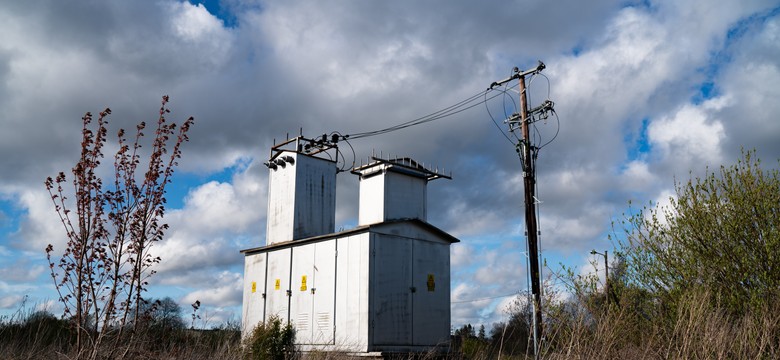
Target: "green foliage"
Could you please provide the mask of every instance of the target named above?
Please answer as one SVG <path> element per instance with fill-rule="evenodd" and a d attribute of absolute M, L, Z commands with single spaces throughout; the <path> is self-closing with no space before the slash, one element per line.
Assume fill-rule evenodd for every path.
<path fill-rule="evenodd" d="M 279 360 L 290 359 L 294 357 L 296 353 L 295 344 L 295 330 L 291 324 L 283 325 L 281 319 L 276 316 L 272 316 L 265 322 L 258 324 L 253 330 L 250 336 L 244 339 L 244 359 L 270 359 Z"/>
<path fill-rule="evenodd" d="M 609 294 L 597 274 L 579 275 L 574 269 L 563 267 L 564 274 L 557 274 L 575 296 L 569 298 L 553 296 L 545 305 L 545 342 L 541 345 L 544 358 L 776 358 L 780 352 L 780 274 L 778 270 L 780 251 L 780 177 L 777 170 L 764 170 L 753 152 L 746 152 L 737 164 L 675 185 L 676 195 L 667 207 L 649 205 L 627 217 L 622 224 L 625 236 L 616 237 L 620 250 L 609 265 Z"/>
<path fill-rule="evenodd" d="M 487 341 L 481 340 L 478 338 L 464 338 L 460 346 L 460 353 L 464 359 L 478 359 L 483 357 L 489 350 L 490 345 Z"/>
<path fill-rule="evenodd" d="M 479 330 L 479 335 L 477 335 L 477 328 L 470 324 L 465 324 L 453 332 L 453 346 L 454 352 L 458 354 L 463 359 L 482 359 L 490 350 L 490 343 L 486 337 L 484 325 L 480 325 Z"/>
<path fill-rule="evenodd" d="M 646 206 L 636 213 L 627 217 L 623 224 L 627 236 L 620 243 L 628 265 L 628 276 L 633 283 L 657 295 L 667 314 L 673 314 L 683 295 L 698 288 L 708 291 L 710 304 L 719 306 L 732 315 L 741 315 L 760 308 L 777 300 L 780 287 L 780 177 L 777 170 L 763 170 L 754 152 L 743 152 L 743 158 L 731 167 L 721 167 L 719 172 L 710 172 L 703 178 L 692 179 L 683 184 L 676 184 L 676 198 L 672 198 L 670 207 Z"/>

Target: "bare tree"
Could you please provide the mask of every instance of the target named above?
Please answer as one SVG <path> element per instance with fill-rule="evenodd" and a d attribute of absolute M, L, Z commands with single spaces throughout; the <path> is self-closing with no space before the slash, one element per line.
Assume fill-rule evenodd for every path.
<path fill-rule="evenodd" d="M 103 158 L 103 148 L 107 140 L 107 118 L 112 112 L 108 108 L 101 112 L 95 125 L 89 112 L 82 118 L 83 123 L 80 159 L 72 170 L 73 177 L 74 197 L 72 202 L 65 196 L 66 175 L 62 172 L 54 179 L 48 178 L 45 183 L 68 239 L 64 251 L 55 264 L 53 245 L 49 244 L 46 251 L 59 299 L 64 304 L 64 316 L 71 318 L 76 330 L 76 347 L 79 358 L 96 358 L 102 341 L 108 334 L 113 337 L 116 350 L 128 325 L 132 325 L 130 339 L 134 336 L 149 279 L 155 272 L 151 267 L 162 260 L 150 254 L 151 245 L 163 238 L 167 225 L 161 222 L 165 208 L 165 187 L 170 181 L 181 154 L 181 145 L 188 140 L 187 134 L 194 120 L 191 116 L 180 127 L 166 121 L 168 96 L 163 96 L 147 164 L 142 163 L 141 144 L 146 126 L 144 122 L 137 125 L 133 141 L 128 143 L 125 131 L 120 129 L 117 136 L 119 148 L 114 157 L 114 181 L 106 187 L 97 172 Z"/>

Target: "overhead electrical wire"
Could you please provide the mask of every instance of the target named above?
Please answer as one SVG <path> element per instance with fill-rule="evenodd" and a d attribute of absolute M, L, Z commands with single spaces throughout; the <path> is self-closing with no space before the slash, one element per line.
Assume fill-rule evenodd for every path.
<path fill-rule="evenodd" d="M 343 138 L 352 140 L 367 137 L 375 136 L 395 131 L 445 118 L 462 112 L 477 106 L 486 101 L 501 95 L 501 93 L 487 97 L 487 94 L 493 89 L 487 89 L 471 96 L 457 103 L 442 109 L 421 117 L 379 130 L 355 133 L 344 135 Z M 483 96 L 487 99 L 478 101 Z"/>
<path fill-rule="evenodd" d="M 501 298 L 503 298 L 512 296 L 516 296 L 519 294 L 517 293 L 513 293 L 511 294 L 501 295 L 497 296 L 480 298 L 474 299 L 464 300 L 452 301 L 450 302 L 454 304 L 461 303 L 466 303 L 479 301 L 496 299 Z"/>
<path fill-rule="evenodd" d="M 352 164 L 348 167 L 346 158 L 343 153 L 337 150 L 338 155 L 337 156 L 337 162 L 339 154 L 342 160 L 343 158 L 343 162 L 342 166 L 338 167 L 338 172 L 346 171 L 355 167 L 356 159 L 356 154 L 354 149 L 352 145 L 346 139 L 346 137 L 337 131 L 333 131 L 327 136 L 333 139 L 335 134 L 337 138 L 339 138 L 348 145 L 352 153 Z"/>
<path fill-rule="evenodd" d="M 351 139 L 356 139 L 378 135 L 403 129 L 409 127 L 437 120 L 460 112 L 475 106 L 474 104 L 464 108 L 461 107 L 465 106 L 481 96 L 486 90 L 450 106 L 427 115 L 399 124 L 383 129 L 361 133 L 347 134 L 344 138 Z"/>
<path fill-rule="evenodd" d="M 551 139 L 540 146 L 537 147 L 537 151 L 541 149 L 552 142 L 556 139 L 560 131 L 560 120 L 557 114 L 554 109 L 551 109 L 552 114 L 556 117 L 556 131 L 554 135 Z M 541 76 L 546 80 L 547 84 L 547 95 L 546 99 L 550 99 L 551 86 L 549 78 L 545 75 L 541 73 L 537 73 L 530 78 L 528 86 L 529 88 L 537 76 Z M 537 143 L 541 143 L 543 139 L 541 134 L 534 121 L 533 126 L 535 139 L 538 135 L 538 139 Z M 532 103 L 531 94 L 527 91 L 528 103 Z"/>
<path fill-rule="evenodd" d="M 517 148 L 522 141 L 514 132 L 510 124 L 510 131 L 517 141 L 513 141 L 501 127 L 492 114 L 488 105 L 488 100 L 492 100 L 498 96 L 503 96 L 502 105 L 506 118 L 510 117 L 506 110 L 506 100 L 508 91 L 518 85 L 509 86 L 505 84 L 503 90 L 498 90 L 496 95 L 487 96 L 494 90 L 493 86 L 456 103 L 427 115 L 382 129 L 343 135 L 338 132 L 333 132 L 330 136 L 337 135 L 335 139 L 340 139 L 347 143 L 353 153 L 352 168 L 354 168 L 356 157 L 354 149 L 349 141 L 362 138 L 376 136 L 404 129 L 410 127 L 434 121 L 460 113 L 479 105 L 484 104 L 491 121 L 507 140 Z M 535 178 L 536 170 L 535 161 L 540 150 L 555 140 L 560 132 L 560 119 L 550 103 L 550 107 L 545 110 L 550 112 L 556 117 L 556 131 L 552 138 L 540 146 L 533 146 L 543 141 L 542 135 L 534 121 L 530 122 L 534 130 L 533 139 L 529 139 L 532 152 L 531 167 Z M 531 76 L 527 87 L 523 90 L 528 99 L 527 103 L 533 103 L 528 91 L 538 74 L 544 77 L 547 82 L 547 97 L 549 101 L 551 89 L 550 80 L 546 75 L 536 72 Z M 494 299 L 517 295 L 517 293 L 498 296 L 458 301 L 452 301 L 452 303 L 463 303 Z M 343 167 L 339 171 L 345 171 L 350 168 L 346 166 L 346 159 L 342 153 Z M 513 97 L 509 96 L 514 109 L 517 110 L 518 106 Z M 535 256 L 540 256 L 542 252 L 540 242 L 539 253 Z M 537 206 L 537 215 L 540 210 Z M 482 101 L 476 101 L 481 97 Z M 530 285 L 530 277 L 527 281 Z M 544 119 L 549 115 L 545 114 Z M 528 256 L 525 261 L 529 261 Z M 530 302 L 530 292 L 528 294 Z"/>
<path fill-rule="evenodd" d="M 560 120 L 557 114 L 558 113 L 553 110 L 552 109 L 552 114 L 555 116 L 557 125 L 555 134 L 554 135 L 551 139 L 540 146 L 539 145 L 538 149 L 541 149 L 553 142 L 557 137 L 560 131 Z"/>
<path fill-rule="evenodd" d="M 483 102 L 485 106 L 487 112 L 493 123 L 499 131 L 513 146 L 516 145 L 514 141 L 507 135 L 499 125 L 496 120 L 493 116 L 488 105 L 487 98 L 487 92 L 485 92 L 485 98 Z"/>
<path fill-rule="evenodd" d="M 491 88 L 484 90 L 454 104 L 426 115 L 411 120 L 382 129 L 363 132 L 359 132 L 343 135 L 335 131 L 341 140 L 353 140 L 380 135 L 431 122 L 457 114 L 472 108 L 481 104 L 485 104 L 487 113 L 496 127 L 509 142 L 516 146 L 520 140 L 514 132 L 510 131 L 517 141 L 512 140 L 507 133 L 503 131 L 490 110 L 488 105 L 488 101 L 500 96 L 504 97 L 502 101 L 502 106 L 506 116 L 508 117 L 506 100 L 508 91 L 518 85 L 516 84 L 512 86 L 505 85 L 503 90 L 499 90 Z M 558 119 L 556 134 L 546 145 L 556 138 L 561 124 Z M 549 78 L 542 74 L 538 74 L 542 76 L 547 80 L 548 86 L 548 97 L 549 99 L 550 87 Z M 512 103 L 513 108 L 517 109 L 517 104 L 512 96 L 508 96 Z M 542 141 L 541 134 L 535 128 L 535 137 L 539 135 L 538 142 Z M 529 86 L 537 75 L 536 73 L 529 81 Z M 492 91 L 496 91 L 498 93 L 488 96 Z"/>
<path fill-rule="evenodd" d="M 504 111 L 505 118 L 509 118 L 511 113 L 507 113 L 506 106 L 506 99 L 509 98 L 512 103 L 513 110 L 512 113 L 515 113 L 518 107 L 516 102 L 515 101 L 513 96 L 507 96 L 507 91 L 512 88 L 509 88 L 508 83 L 504 85 L 504 89 L 502 92 L 504 96 L 502 98 L 502 107 Z M 516 84 L 512 87 L 517 86 Z"/>

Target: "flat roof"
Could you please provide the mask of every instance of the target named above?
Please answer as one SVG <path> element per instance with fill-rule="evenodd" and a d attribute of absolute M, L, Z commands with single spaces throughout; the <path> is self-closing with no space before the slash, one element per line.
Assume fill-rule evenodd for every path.
<path fill-rule="evenodd" d="M 406 223 L 417 225 L 449 242 L 450 244 L 460 242 L 460 240 L 440 229 L 422 220 L 414 218 L 415 219 L 401 219 L 388 221 L 372 224 L 359 226 L 355 228 L 343 231 L 328 234 L 320 235 L 302 239 L 279 242 L 270 245 L 246 249 L 239 251 L 247 255 L 254 253 L 267 251 L 282 248 L 322 241 L 330 239 L 343 237 L 356 234 L 368 232 L 372 230 L 380 228 L 384 226 Z"/>

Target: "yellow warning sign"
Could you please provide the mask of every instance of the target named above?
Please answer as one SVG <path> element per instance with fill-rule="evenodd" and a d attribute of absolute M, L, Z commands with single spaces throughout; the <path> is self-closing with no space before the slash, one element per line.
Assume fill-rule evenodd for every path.
<path fill-rule="evenodd" d="M 307 289 L 307 276 L 305 275 L 303 275 L 301 279 L 301 284 L 300 291 L 306 291 Z"/>
<path fill-rule="evenodd" d="M 256 282 L 253 281 L 251 284 L 251 292 L 254 293 L 256 292 Z"/>
<path fill-rule="evenodd" d="M 275 282 L 275 290 L 280 290 L 280 279 L 276 279 Z"/>
<path fill-rule="evenodd" d="M 427 288 L 429 292 L 431 292 L 435 291 L 435 283 L 434 274 L 428 274 L 427 279 Z"/>

